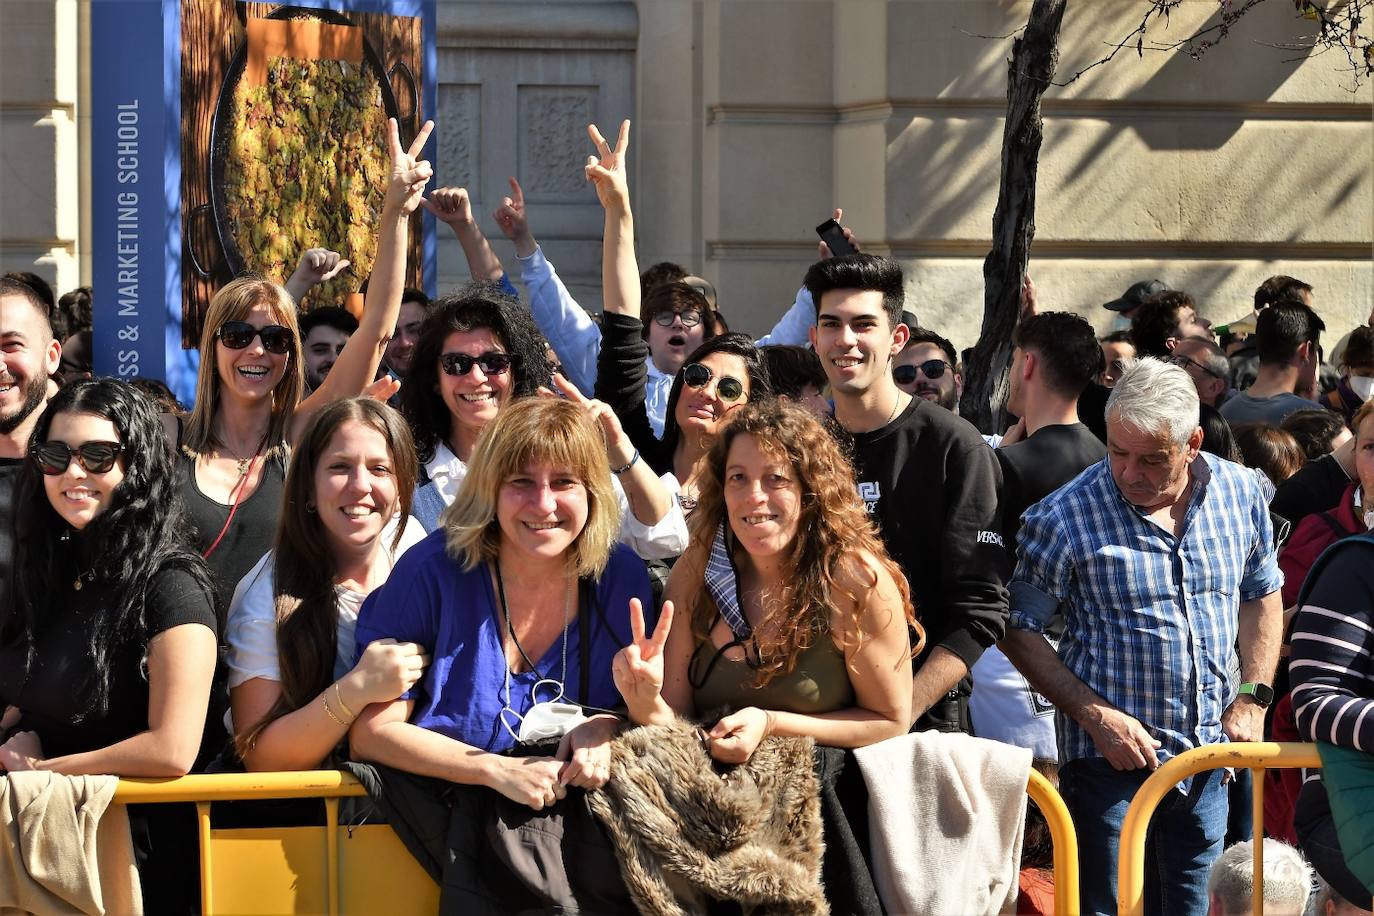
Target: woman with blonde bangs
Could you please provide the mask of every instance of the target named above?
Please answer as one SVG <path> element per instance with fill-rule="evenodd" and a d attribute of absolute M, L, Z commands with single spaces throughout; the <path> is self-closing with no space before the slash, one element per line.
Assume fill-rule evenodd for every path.
<path fill-rule="evenodd" d="M 672 572 L 659 625 L 647 636 L 640 604 L 630 607 L 635 641 L 615 658 L 615 679 L 635 724 L 668 724 L 676 715 L 703 721 L 712 757 L 726 763 L 743 763 L 769 735 L 810 737 L 823 746 L 854 749 L 905 733 L 910 722 L 912 629 L 919 649 L 925 637 L 915 618 L 905 578 L 885 550 L 855 489 L 850 464 L 820 422 L 807 411 L 782 401 L 742 406 L 712 448 L 702 478 L 701 500 L 691 520 L 692 544 Z M 687 610 L 674 624 L 674 607 Z"/>
<path fill-rule="evenodd" d="M 378 638 L 417 643 L 433 660 L 415 688 L 396 702 L 375 704 L 362 711 L 349 736 L 354 758 L 454 783 L 488 787 L 537 811 L 565 797 L 568 787 L 597 788 L 609 777 L 609 742 L 621 720 L 609 711 L 620 703 L 610 672 L 613 657 L 631 639 L 623 608 L 650 595 L 646 569 L 630 548 L 616 543 L 620 520 L 601 431 L 581 406 L 561 399 L 529 399 L 510 402 L 482 431 L 455 502 L 441 515 L 441 526 L 401 558 L 387 582 L 366 600 L 355 632 L 359 651 Z"/>
<path fill-rule="evenodd" d="M 281 503 L 290 446 L 300 439 L 313 416 L 330 402 L 362 393 L 372 381 L 399 312 L 404 275 L 409 216 L 418 205 L 433 169 L 418 156 L 434 125 L 428 121 L 407 150 L 401 144 L 395 120 L 389 123 L 392 168 L 379 225 L 378 251 L 361 322 L 321 386 L 305 398 L 302 351 L 294 301 L 281 285 L 255 276 L 238 278 L 216 292 L 206 313 L 200 348 L 201 359 L 194 409 L 186 421 L 165 414 L 162 425 L 175 450 L 178 480 L 196 536 L 196 546 L 209 563 L 216 585 L 216 611 L 223 622 L 235 585 L 269 549 Z"/>

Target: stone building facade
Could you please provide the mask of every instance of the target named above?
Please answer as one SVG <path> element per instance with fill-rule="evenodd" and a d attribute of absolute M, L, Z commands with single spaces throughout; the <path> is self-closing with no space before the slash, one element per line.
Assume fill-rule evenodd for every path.
<path fill-rule="evenodd" d="M 997 186 L 1010 34 L 1025 23 L 1029 0 L 438 0 L 439 180 L 470 187 L 486 230 L 514 275 L 513 253 L 489 216 L 513 174 L 522 179 L 536 236 L 585 306 L 599 308 L 600 209 L 581 175 L 589 119 L 610 135 L 621 118 L 633 118 L 632 179 L 642 264 L 672 259 L 715 282 L 732 325 L 761 333 L 790 301 L 816 247 L 813 229 L 837 205 L 868 250 L 890 254 L 906 265 L 909 299 L 923 321 L 967 346 L 981 321 L 982 277 Z M 1374 302 L 1374 135 L 1369 82 L 1355 90 L 1337 58 L 1279 49 L 1312 29 L 1285 2 L 1256 7 L 1222 43 L 1197 61 L 1181 54 L 1127 52 L 1047 95 L 1032 271 L 1046 306 L 1080 311 L 1104 329 L 1111 316 L 1098 307 L 1137 279 L 1156 277 L 1193 293 L 1204 315 L 1220 323 L 1247 314 L 1254 286 L 1271 273 L 1295 274 L 1316 286 L 1316 305 L 1336 335 L 1365 320 Z M 89 277 L 85 147 L 89 0 L 8 0 L 0 6 L 0 265 L 46 273 L 63 290 Z M 1103 56 L 1140 18 L 1143 0 L 1067 0 L 1059 72 L 1064 79 Z M 1181 37 L 1216 20 L 1216 2 L 1184 3 L 1160 37 Z M 440 288 L 462 281 L 466 271 L 456 245 L 440 236 Z"/>

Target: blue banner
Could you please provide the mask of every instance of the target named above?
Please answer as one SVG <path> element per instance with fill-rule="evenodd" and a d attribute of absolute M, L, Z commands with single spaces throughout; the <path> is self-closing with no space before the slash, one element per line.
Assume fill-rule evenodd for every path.
<path fill-rule="evenodd" d="M 169 256 L 169 229 L 181 244 L 175 206 L 179 154 L 175 114 L 168 111 L 163 48 L 167 16 L 177 19 L 177 0 L 93 0 L 91 8 L 91 45 L 92 147 L 92 285 L 94 293 L 94 373 L 128 379 L 139 376 L 165 377 L 170 269 L 176 260 Z M 176 174 L 169 176 L 169 161 Z"/>

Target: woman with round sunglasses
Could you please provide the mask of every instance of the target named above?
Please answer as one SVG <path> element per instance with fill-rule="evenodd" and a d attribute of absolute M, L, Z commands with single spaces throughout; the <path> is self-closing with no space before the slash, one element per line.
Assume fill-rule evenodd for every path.
<path fill-rule="evenodd" d="M 410 434 L 398 412 L 379 402 L 361 398 L 337 401 L 321 410 L 293 454 L 274 548 L 242 579 L 231 604 L 225 639 L 229 646 L 229 686 L 236 750 L 247 770 L 301 770 L 318 768 L 342 740 L 357 711 L 371 703 L 394 700 L 416 683 L 426 661 L 420 646 L 387 640 L 369 645 L 353 665 L 356 617 L 365 597 L 384 582 L 401 554 L 425 537 L 420 525 L 408 516 L 416 463 Z"/>
<path fill-rule="evenodd" d="M 609 773 L 609 742 L 620 720 L 603 712 L 619 704 L 610 671 L 611 659 L 631 637 L 621 609 L 650 595 L 646 568 L 627 546 L 616 544 L 619 511 L 600 429 L 580 405 L 558 398 L 523 398 L 508 406 L 483 430 L 472 456 L 468 476 L 439 528 L 400 559 L 387 582 L 364 602 L 356 629 L 359 650 L 384 637 L 428 647 L 434 659 L 415 689 L 403 698 L 364 710 L 349 734 L 354 758 L 454 783 L 485 786 L 538 811 L 555 803 L 573 786 L 590 789 L 604 785 Z"/>
<path fill-rule="evenodd" d="M 418 157 L 434 125 L 427 121 L 407 149 L 401 143 L 395 119 L 388 122 L 392 166 L 378 228 L 378 248 L 360 324 L 320 387 L 304 398 L 303 356 L 294 303 L 282 285 L 262 278 L 245 277 L 232 281 L 215 294 L 206 313 L 201 337 L 200 364 L 194 408 L 185 421 L 167 415 L 163 422 L 177 455 L 176 472 L 201 552 L 209 561 L 216 585 L 216 607 L 222 621 L 234 590 L 242 576 L 269 550 L 280 508 L 289 450 L 301 438 L 315 413 L 333 401 L 360 394 L 374 379 L 380 358 L 398 317 L 403 286 L 409 217 L 419 204 L 433 168 Z"/>
<path fill-rule="evenodd" d="M 668 484 L 686 513 L 696 507 L 702 461 L 731 411 L 748 402 L 772 398 L 766 365 L 758 348 L 746 334 L 732 333 L 711 337 L 690 353 L 675 376 L 668 396 L 662 440 L 655 436 L 646 410 L 647 350 L 640 314 L 641 294 L 634 246 L 633 225 L 625 170 L 629 141 L 629 121 L 624 121 L 614 150 L 593 124 L 587 129 L 599 153 L 586 166 L 587 179 L 594 184 L 605 212 L 603 255 L 604 313 L 595 394 L 619 416 L 626 433 L 641 459 Z"/>
<path fill-rule="evenodd" d="M 428 532 L 438 527 L 440 514 L 455 500 L 482 431 L 515 400 L 556 388 L 594 416 L 603 430 L 622 520 L 620 539 L 646 559 L 677 556 L 686 545 L 686 523 L 667 488 L 640 459 L 613 412 L 598 402 L 588 400 L 562 379 L 554 380 L 546 355 L 546 347 L 526 310 L 493 284 L 476 284 L 435 304 L 422 326 L 409 374 L 401 387 L 401 407 L 414 432 L 422 480 L 414 496 L 413 513 Z"/>

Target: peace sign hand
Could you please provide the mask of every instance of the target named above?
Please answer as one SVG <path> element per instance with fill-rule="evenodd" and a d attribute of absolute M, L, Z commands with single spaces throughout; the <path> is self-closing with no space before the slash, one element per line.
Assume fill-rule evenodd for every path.
<path fill-rule="evenodd" d="M 552 378 L 558 394 L 541 386 L 539 396 L 555 398 L 560 396 L 584 409 L 588 417 L 599 425 L 605 441 L 610 465 L 614 468 L 622 467 L 630 462 L 634 452 L 634 448 L 612 408 L 601 400 L 587 398 L 570 381 L 556 372 Z"/>
<path fill-rule="evenodd" d="M 645 717 L 635 712 L 649 710 L 658 705 L 664 680 L 664 650 L 673 619 L 673 605 L 671 601 L 664 601 L 661 615 L 652 635 L 646 638 L 643 611 L 639 599 L 633 598 L 629 602 L 632 642 L 619 651 L 612 662 L 613 678 L 635 721 L 640 721 Z"/>
<path fill-rule="evenodd" d="M 601 204 L 608 211 L 620 211 L 629 208 L 629 195 L 626 174 L 626 160 L 628 152 L 630 123 L 629 119 L 622 121 L 615 148 L 611 149 L 595 124 L 589 124 L 587 130 L 598 151 L 598 155 L 588 157 L 585 169 L 587 180 L 594 184 Z"/>
<path fill-rule="evenodd" d="M 423 189 L 434 174 L 431 164 L 427 161 L 418 158 L 434 127 L 433 121 L 426 121 L 407 150 L 401 145 L 397 120 L 392 118 L 388 120 L 388 143 L 392 167 L 383 207 L 407 216 L 417 208 L 423 198 Z"/>

